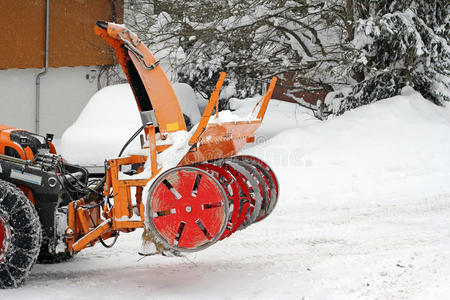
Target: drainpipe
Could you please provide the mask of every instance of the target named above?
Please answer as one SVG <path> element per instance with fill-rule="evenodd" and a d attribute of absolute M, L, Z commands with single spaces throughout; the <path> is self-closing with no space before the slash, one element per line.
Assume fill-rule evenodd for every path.
<path fill-rule="evenodd" d="M 38 135 L 39 134 L 40 128 L 40 80 L 42 76 L 46 75 L 48 71 L 49 57 L 49 25 L 50 7 L 50 0 L 46 0 L 46 12 L 45 35 L 45 70 L 36 75 L 36 87 L 35 106 L 36 104 L 35 111 L 35 131 Z"/>

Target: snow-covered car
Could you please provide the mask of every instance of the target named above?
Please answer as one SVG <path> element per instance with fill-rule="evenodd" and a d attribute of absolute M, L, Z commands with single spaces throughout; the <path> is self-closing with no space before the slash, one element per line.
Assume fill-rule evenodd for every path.
<path fill-rule="evenodd" d="M 61 155 L 69 162 L 87 167 L 92 173 L 102 173 L 105 159 L 117 157 L 123 145 L 138 128 L 142 125 L 140 115 L 136 105 L 135 99 L 129 84 L 119 84 L 106 87 L 94 94 L 77 119 L 63 134 L 58 150 Z M 189 85 L 182 83 L 175 83 L 173 86 L 185 118 L 187 125 L 191 126 L 199 122 L 201 117 L 197 99 L 193 90 Z M 140 147 L 139 139 L 135 139 L 130 145 L 130 147 Z"/>

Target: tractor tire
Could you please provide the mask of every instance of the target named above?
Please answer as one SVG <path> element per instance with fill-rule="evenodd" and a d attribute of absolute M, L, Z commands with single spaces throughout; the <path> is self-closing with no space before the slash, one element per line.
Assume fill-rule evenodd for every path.
<path fill-rule="evenodd" d="M 42 238 L 41 227 L 38 214 L 32 203 L 28 199 L 21 190 L 14 185 L 0 179 L 0 288 L 14 288 L 20 286 L 26 278 L 36 261 L 39 253 Z"/>

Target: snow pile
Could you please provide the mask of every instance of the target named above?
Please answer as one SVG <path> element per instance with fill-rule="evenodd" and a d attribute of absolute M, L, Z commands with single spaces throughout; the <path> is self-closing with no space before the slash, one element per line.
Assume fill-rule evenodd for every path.
<path fill-rule="evenodd" d="M 257 144 L 262 143 L 284 130 L 317 123 L 320 122 L 313 116 L 313 112 L 296 104 L 274 99 L 271 99 L 265 114 L 262 125 L 255 134 L 255 139 Z M 237 115 L 241 118 L 248 118 L 258 100 L 260 100 L 260 96 L 255 98 L 239 99 L 233 98 L 231 104 L 233 110 L 233 114 Z M 259 110 L 259 106 L 254 113 L 255 117 Z"/>
<path fill-rule="evenodd" d="M 195 124 L 199 122 L 201 117 L 200 111 L 198 105 L 200 101 L 196 95 L 192 87 L 187 84 L 183 83 L 174 83 L 173 86 L 174 89 L 182 110 L 184 114 L 190 118 L 192 124 Z"/>
<path fill-rule="evenodd" d="M 244 151 L 266 160 L 275 170 L 280 182 L 281 198 L 273 216 L 264 221 L 264 229 L 255 229 L 262 236 L 243 242 L 253 249 L 263 247 L 265 251 L 256 250 L 259 254 L 274 258 L 266 262 L 274 264 L 263 271 L 267 284 L 261 293 L 268 297 L 296 299 L 303 297 L 341 299 L 381 299 L 392 298 L 447 299 L 450 295 L 448 284 L 450 277 L 450 234 L 450 108 L 442 108 L 431 103 L 410 88 L 404 88 L 401 95 L 358 108 L 334 119 L 282 132 L 266 143 Z M 248 288 L 254 281 L 249 279 L 240 283 Z M 250 268 L 256 277 L 258 267 Z M 259 291 L 254 282 L 253 292 Z M 244 232 L 247 239 L 251 232 Z"/>
<path fill-rule="evenodd" d="M 217 114 L 212 114 L 209 120 L 208 124 L 219 124 L 227 122 L 249 121 L 252 120 L 248 117 L 250 116 L 241 117 L 236 114 L 235 114 L 229 110 L 223 110 L 225 111 L 221 111 Z"/>
<path fill-rule="evenodd" d="M 103 88 L 95 94 L 92 97 L 74 124 L 65 131 L 62 137 L 59 152 L 68 162 L 76 164 L 87 165 L 103 165 L 105 159 L 117 157 L 124 144 L 137 129 L 142 126 L 140 115 L 131 89 L 128 84 L 121 84 Z M 129 146 L 139 146 L 139 140 L 137 139 Z"/>
<path fill-rule="evenodd" d="M 183 131 L 173 132 L 171 138 L 171 142 L 172 146 L 157 156 L 158 161 L 158 165 L 167 169 L 174 167 L 178 164 L 188 151 L 190 147 L 188 144 L 189 141 L 196 129 L 196 126 L 189 132 Z"/>
<path fill-rule="evenodd" d="M 401 96 L 391 98 L 347 112 L 340 117 L 327 121 L 304 126 L 300 128 L 282 132 L 263 146 L 249 149 L 248 153 L 256 153 L 260 157 L 270 162 L 279 169 L 282 182 L 289 182 L 293 187 L 300 183 L 302 193 L 307 192 L 310 201 L 326 198 L 331 202 L 349 201 L 349 195 L 356 195 L 355 201 L 360 201 L 361 195 L 374 201 L 379 201 L 378 196 L 404 192 L 405 188 L 419 192 L 430 191 L 442 184 L 435 181 L 436 177 L 429 177 L 429 182 L 422 182 L 432 174 L 439 174 L 444 178 L 449 175 L 450 165 L 450 118 L 449 111 L 435 105 L 424 99 L 421 95 L 410 88 L 404 88 Z M 330 199 L 323 195 L 334 194 Z"/>
<path fill-rule="evenodd" d="M 190 148 L 188 143 L 198 126 L 194 126 L 189 132 L 182 130 L 167 134 L 166 140 L 157 140 L 157 145 L 171 145 L 170 147 L 160 154 L 157 155 L 157 162 L 158 166 L 157 169 L 161 169 L 158 174 L 161 174 L 171 168 L 176 167 L 189 150 Z M 150 158 L 148 158 L 144 165 L 144 170 L 140 173 L 133 175 L 128 175 L 122 172 L 119 173 L 119 180 L 136 179 L 148 179 L 152 177 L 151 164 Z M 135 147 L 131 147 L 124 152 L 127 155 L 149 155 L 149 150 Z M 147 198 L 146 194 L 151 185 L 156 178 L 153 178 L 147 185 L 143 195 L 143 199 Z"/>
<path fill-rule="evenodd" d="M 121 84 L 103 88 L 92 97 L 74 124 L 65 131 L 62 137 L 60 147 L 58 151 L 68 162 L 83 165 L 91 165 L 102 166 L 105 159 L 117 157 L 121 149 L 125 143 L 138 128 L 142 125 L 140 116 L 135 99 L 129 84 Z M 182 110 L 191 120 L 194 124 L 199 122 L 201 116 L 197 104 L 197 100 L 195 94 L 190 86 L 182 83 L 175 83 L 173 86 Z M 131 148 L 140 148 L 139 139 L 135 139 L 129 146 Z"/>

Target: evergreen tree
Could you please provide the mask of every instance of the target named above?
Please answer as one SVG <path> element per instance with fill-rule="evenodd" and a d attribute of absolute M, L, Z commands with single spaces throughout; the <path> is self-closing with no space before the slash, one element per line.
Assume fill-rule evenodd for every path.
<path fill-rule="evenodd" d="M 409 85 L 421 93 L 424 97 L 437 104 L 450 100 L 450 8 L 447 0 L 408 0 L 396 1 L 355 1 L 360 3 L 365 2 L 365 17 L 356 20 L 354 38 L 352 42 L 353 49 L 347 53 L 351 59 L 347 70 L 349 75 L 358 80 L 349 94 L 334 93 L 335 99 L 328 97 L 327 103 L 335 113 L 341 113 L 346 110 L 378 100 L 397 95 L 404 86 Z"/>

